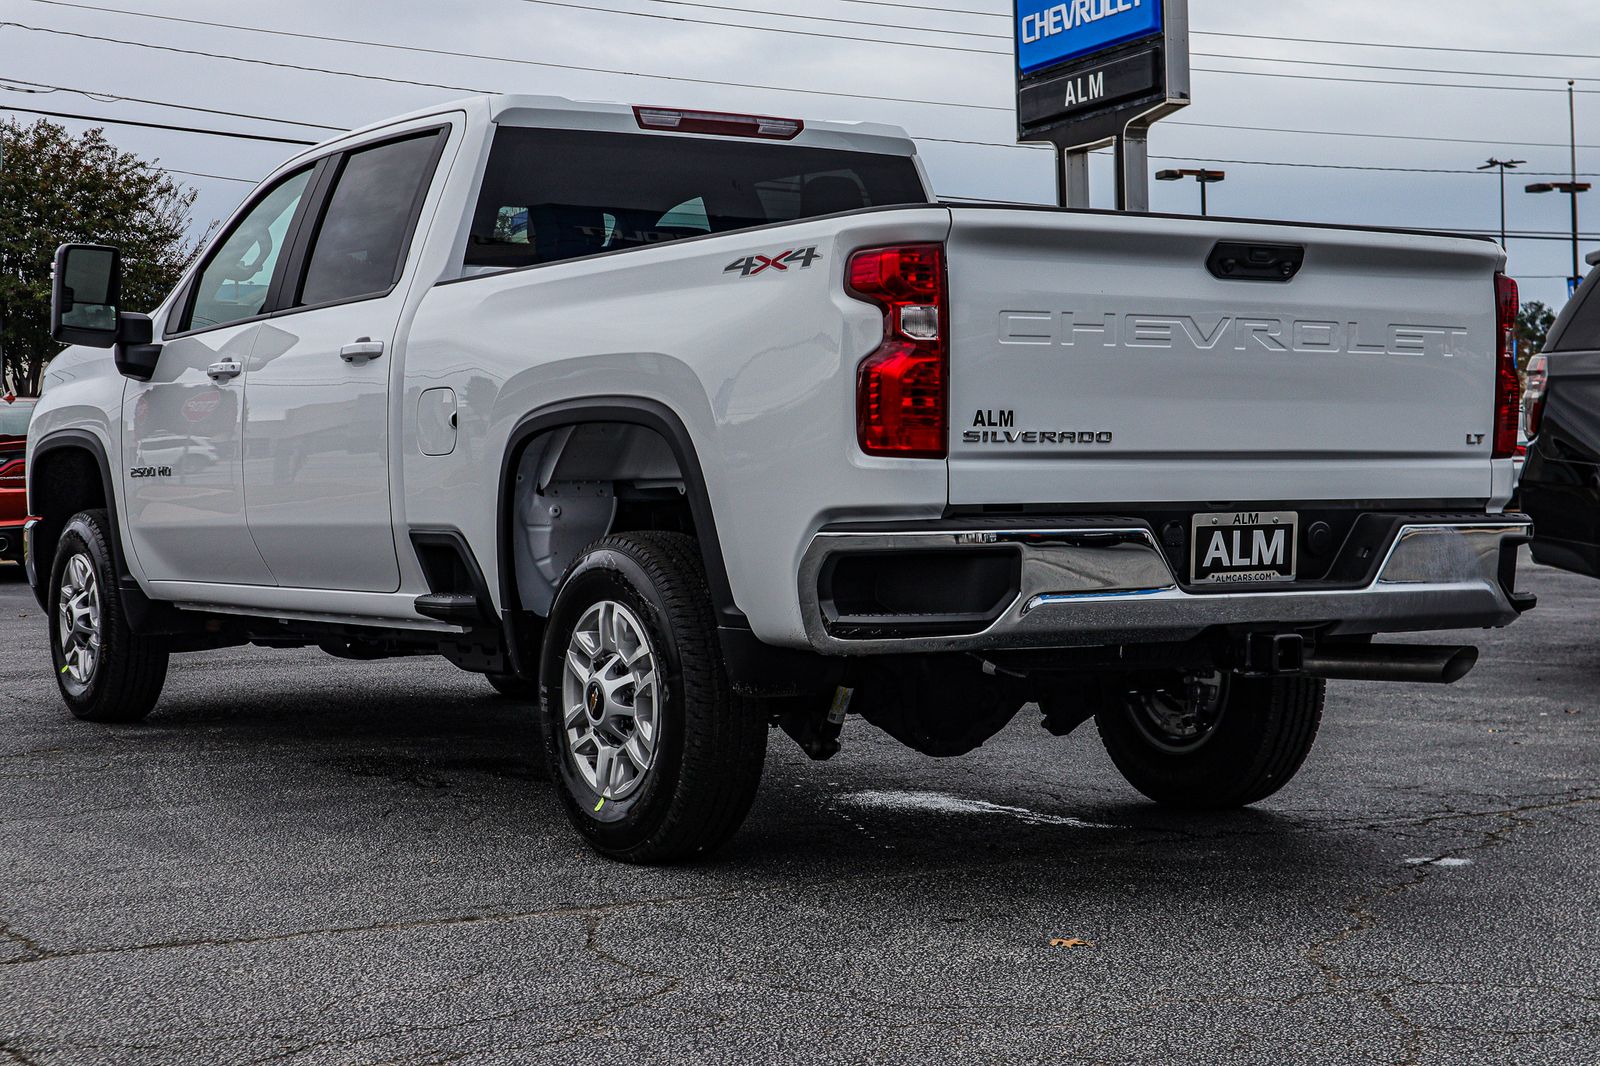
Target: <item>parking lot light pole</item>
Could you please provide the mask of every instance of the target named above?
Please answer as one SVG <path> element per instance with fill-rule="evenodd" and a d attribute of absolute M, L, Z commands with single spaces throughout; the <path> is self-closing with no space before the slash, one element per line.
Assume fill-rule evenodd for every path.
<path fill-rule="evenodd" d="M 1507 209 L 1506 170 L 1514 169 L 1528 161 L 1524 160 L 1503 160 L 1491 157 L 1485 164 L 1477 168 L 1481 171 L 1495 168 L 1499 168 L 1500 196 L 1500 236 L 1502 248 L 1507 246 Z"/>
<path fill-rule="evenodd" d="M 1160 170 L 1156 175 L 1158 181 L 1177 181 L 1192 177 L 1199 183 L 1201 196 L 1201 213 L 1203 217 L 1208 215 L 1208 205 L 1207 188 L 1209 184 L 1220 183 L 1226 179 L 1226 172 L 1219 170 L 1193 169 Z"/>
<path fill-rule="evenodd" d="M 1575 293 L 1582 282 L 1578 195 L 1591 190 L 1593 184 L 1577 181 L 1576 107 L 1575 82 L 1568 80 L 1569 104 L 1569 124 L 1571 139 L 1571 180 L 1567 182 L 1553 182 L 1530 184 L 1525 188 L 1528 193 L 1562 192 L 1569 195 L 1571 210 L 1571 273 L 1569 277 L 1569 297 Z"/>
<path fill-rule="evenodd" d="M 1572 181 L 1570 182 L 1548 182 L 1531 184 L 1526 187 L 1527 193 L 1540 194 L 1554 192 L 1569 194 L 1571 205 L 1571 239 L 1572 265 L 1569 280 L 1569 295 L 1576 290 L 1577 285 L 1582 282 L 1578 196 L 1591 190 L 1592 183 Z"/>

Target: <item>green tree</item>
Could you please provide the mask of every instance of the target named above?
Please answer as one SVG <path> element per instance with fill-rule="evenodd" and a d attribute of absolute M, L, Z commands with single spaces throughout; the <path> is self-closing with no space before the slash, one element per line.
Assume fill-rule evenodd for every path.
<path fill-rule="evenodd" d="M 49 337 L 50 276 L 55 248 L 62 243 L 105 243 L 121 248 L 124 267 L 122 310 L 144 312 L 159 304 L 193 256 L 197 242 L 186 239 L 195 190 L 181 186 L 153 164 L 115 147 L 98 128 L 73 138 L 64 127 L 44 120 L 25 125 L 12 120 L 0 123 L 0 350 L 6 387 L 22 395 L 37 395 L 45 364 L 62 348 Z"/>
<path fill-rule="evenodd" d="M 1528 359 L 1543 350 L 1548 333 L 1556 318 L 1554 312 L 1541 301 L 1528 301 L 1522 305 L 1517 318 L 1516 334 L 1518 341 L 1518 360 L 1521 367 L 1525 369 Z"/>

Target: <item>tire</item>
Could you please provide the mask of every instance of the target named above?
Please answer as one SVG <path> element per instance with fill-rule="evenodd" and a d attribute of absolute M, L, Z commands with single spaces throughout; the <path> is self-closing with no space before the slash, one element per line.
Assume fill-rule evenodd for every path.
<path fill-rule="evenodd" d="M 481 676 L 501 695 L 510 699 L 533 702 L 539 699 L 540 687 L 537 681 L 531 681 L 511 673 L 487 673 Z"/>
<path fill-rule="evenodd" d="M 98 509 L 77 513 L 66 524 L 58 541 L 48 587 L 47 613 L 54 675 L 69 710 L 81 720 L 106 723 L 128 723 L 142 720 L 156 704 L 166 679 L 169 651 L 165 640 L 135 635 L 128 626 L 120 594 L 112 547 L 112 532 L 106 510 Z"/>
<path fill-rule="evenodd" d="M 1287 784 L 1301 767 L 1315 740 L 1325 699 L 1326 680 L 1300 677 L 1260 678 L 1223 675 L 1224 685 L 1214 723 L 1200 736 L 1176 741 L 1152 728 L 1132 697 L 1112 702 L 1096 715 L 1097 728 L 1110 757 L 1125 779 L 1143 794 L 1158 803 L 1179 808 L 1209 810 L 1243 807 L 1267 798 Z"/>
<path fill-rule="evenodd" d="M 545 631 L 541 661 L 541 723 L 551 777 L 569 818 L 590 845 L 606 856 L 629 863 L 669 863 L 706 855 L 727 841 L 743 822 L 753 802 L 763 766 L 769 726 L 754 704 L 733 695 L 723 663 L 708 586 L 696 541 L 676 532 L 638 532 L 605 537 L 574 561 L 558 590 Z M 638 664 L 625 670 L 623 659 Z"/>

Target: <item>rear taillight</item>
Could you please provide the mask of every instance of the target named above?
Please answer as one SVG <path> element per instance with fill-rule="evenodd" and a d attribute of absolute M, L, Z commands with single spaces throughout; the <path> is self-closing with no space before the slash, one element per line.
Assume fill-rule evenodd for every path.
<path fill-rule="evenodd" d="M 1547 357 L 1541 353 L 1531 357 L 1525 370 L 1526 384 L 1523 396 L 1524 415 L 1523 420 L 1524 434 L 1531 440 L 1539 435 L 1545 406 L 1548 372 Z"/>
<path fill-rule="evenodd" d="M 1520 408 L 1520 383 L 1516 366 L 1516 329 L 1520 303 L 1517 283 L 1506 275 L 1496 273 L 1497 331 L 1495 410 L 1492 457 L 1496 459 L 1511 458 L 1517 445 Z"/>
<path fill-rule="evenodd" d="M 859 445 L 866 454 L 911 458 L 944 459 L 948 453 L 948 420 L 947 297 L 943 246 L 936 243 L 863 249 L 850 256 L 845 279 L 848 294 L 880 306 L 884 316 L 884 340 L 859 366 L 857 388 L 857 425 Z"/>
<path fill-rule="evenodd" d="M 768 116 L 697 111 L 657 107 L 635 106 L 633 110 L 638 124 L 643 129 L 647 129 L 686 133 L 749 137 L 778 140 L 792 140 L 804 130 L 803 120 Z"/>

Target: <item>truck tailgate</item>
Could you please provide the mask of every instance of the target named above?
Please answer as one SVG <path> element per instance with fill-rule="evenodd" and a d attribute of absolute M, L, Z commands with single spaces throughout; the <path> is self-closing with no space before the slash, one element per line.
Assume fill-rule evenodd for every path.
<path fill-rule="evenodd" d="M 952 504 L 1130 504 L 1150 502 L 1363 500 L 1481 500 L 1489 498 L 1496 380 L 1495 273 L 1504 262 L 1498 245 L 1484 241 L 1357 230 L 1042 210 L 954 208 L 949 247 L 951 398 L 950 500 Z M 1249 265 L 1210 269 L 1220 242 L 1234 263 L 1303 251 L 1303 264 L 1290 281 L 1245 278 Z"/>

